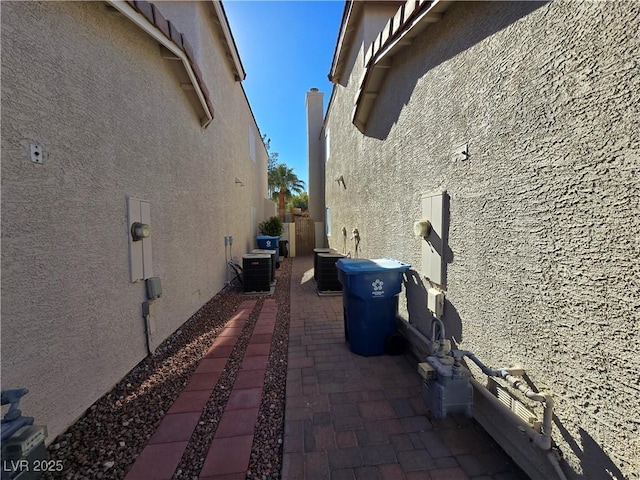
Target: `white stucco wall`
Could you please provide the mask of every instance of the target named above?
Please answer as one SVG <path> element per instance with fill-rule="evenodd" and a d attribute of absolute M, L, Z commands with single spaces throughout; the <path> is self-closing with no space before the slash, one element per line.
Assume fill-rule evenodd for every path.
<path fill-rule="evenodd" d="M 2 388 L 26 387 L 31 391 L 21 404 L 22 411 L 48 427 L 50 441 L 147 355 L 141 305 L 145 298 L 145 283 L 130 283 L 126 196 L 150 200 L 154 274 L 162 279 L 163 296 L 153 302 L 151 312 L 155 323 L 154 346 L 159 344 L 223 287 L 226 276 L 224 236 L 233 235 L 235 253 L 253 248 L 251 208 L 256 207 L 257 221 L 264 219 L 266 183 L 266 153 L 240 84 L 235 82 L 208 17 L 192 23 L 202 29 L 197 37 L 189 38 L 187 22 L 180 22 L 185 34 L 207 64 L 200 64 L 215 110 L 215 119 L 205 131 L 169 61 L 160 57 L 158 44 L 122 15 L 108 10 L 103 2 L 7 2 L 2 4 Z M 29 156 L 29 143 L 39 143 L 45 150 L 44 164 L 33 164 Z M 257 161 L 249 158 L 248 128 L 255 129 Z M 193 14 L 205 8 L 203 4 L 189 10 Z M 244 186 L 234 183 L 237 176 Z"/>
<path fill-rule="evenodd" d="M 494 367 L 521 364 L 539 389 L 548 388 L 555 393 L 557 418 L 553 435 L 576 478 L 609 478 L 607 472 L 632 477 L 640 472 L 638 325 L 640 321 L 640 203 L 638 115 L 640 84 L 637 62 L 640 5 L 636 2 L 555 2 L 548 4 L 525 2 L 463 2 L 453 4 L 440 22 L 432 25 L 396 58 L 377 99 L 364 136 L 351 123 L 353 104 L 363 69 L 357 61 L 346 88 L 338 84 L 324 124 L 331 134 L 331 157 L 327 163 L 326 202 L 331 209 L 332 231 L 360 229 L 362 258 L 392 257 L 421 268 L 421 240 L 413 236 L 413 222 L 421 218 L 421 195 L 446 189 L 450 198 L 444 324 L 466 348 Z M 470 157 L 466 162 L 453 156 L 454 148 L 468 142 Z M 330 246 L 342 250 L 342 238 L 335 234 Z M 347 190 L 332 180 L 344 174 Z M 401 300 L 403 317 L 408 317 L 406 302 Z"/>

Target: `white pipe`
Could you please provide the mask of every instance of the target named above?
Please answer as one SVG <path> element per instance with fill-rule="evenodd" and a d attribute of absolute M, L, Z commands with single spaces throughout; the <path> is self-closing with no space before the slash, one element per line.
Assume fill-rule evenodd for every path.
<path fill-rule="evenodd" d="M 551 450 L 550 449 L 547 455 L 547 456 L 549 460 L 557 474 L 560 479 L 561 480 L 567 480 L 567 478 L 560 466 L 558 459 L 555 453 Z"/>
<path fill-rule="evenodd" d="M 542 438 L 543 434 L 539 433 L 507 407 L 503 404 L 489 391 L 479 382 L 473 378 L 469 378 L 474 388 L 479 392 L 495 407 L 501 410 L 513 423 L 517 425 L 522 432 L 525 433 L 534 444 L 543 450 L 549 450 L 549 448 L 542 448 L 543 441 L 537 440 Z"/>
<path fill-rule="evenodd" d="M 535 392 L 531 389 L 521 380 L 509 374 L 507 369 L 492 369 L 483 364 L 472 352 L 456 350 L 453 356 L 459 358 L 466 356 L 479 366 L 486 375 L 505 379 L 511 386 L 519 391 L 532 400 L 543 403 L 544 409 L 542 429 L 542 433 L 535 432 L 535 436 L 530 436 L 533 442 L 540 448 L 544 450 L 549 450 L 552 445 L 551 433 L 552 429 L 553 413 L 554 402 L 551 394 L 546 392 Z"/>
<path fill-rule="evenodd" d="M 440 329 L 440 337 L 443 341 L 446 337 L 444 323 L 443 324 L 442 320 L 436 317 L 433 317 L 432 322 L 432 341 L 436 342 L 435 325 L 436 327 L 436 323 Z"/>
<path fill-rule="evenodd" d="M 503 404 L 489 391 L 479 382 L 473 378 L 470 378 L 470 381 L 476 391 L 492 404 L 492 406 L 501 411 L 513 424 L 517 425 L 520 430 L 529 437 L 529 438 L 538 448 L 547 451 L 547 456 L 558 476 L 560 480 L 567 480 L 567 478 L 562 470 L 555 454 L 550 445 L 546 448 L 547 439 L 545 435 L 537 432 L 529 425 L 511 410 Z"/>

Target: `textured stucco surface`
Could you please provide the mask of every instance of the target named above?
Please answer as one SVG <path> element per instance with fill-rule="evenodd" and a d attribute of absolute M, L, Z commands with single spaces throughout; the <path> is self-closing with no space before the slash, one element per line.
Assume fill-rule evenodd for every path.
<path fill-rule="evenodd" d="M 640 470 L 640 367 L 638 343 L 640 320 L 640 146 L 638 135 L 640 80 L 637 57 L 640 3 L 624 2 L 558 2 L 548 3 L 474 2 L 453 4 L 440 22 L 432 25 L 396 58 L 377 99 L 364 136 L 351 123 L 353 103 L 364 67 L 356 61 L 347 88 L 337 84 L 324 125 L 331 133 L 331 156 L 326 167 L 326 205 L 331 208 L 332 233 L 359 228 L 361 257 L 393 257 L 421 268 L 421 241 L 413 236 L 413 222 L 420 219 L 420 199 L 423 194 L 447 190 L 449 198 L 445 325 L 465 347 L 492 366 L 522 365 L 538 388 L 553 390 L 557 403 L 554 436 L 573 476 L 587 478 L 638 477 Z M 401 313 L 427 332 L 422 305 L 404 305 Z M 454 149 L 468 142 L 470 157 L 466 162 L 453 155 Z M 329 244 L 342 251 L 342 238 L 334 235 Z M 347 190 L 332 180 L 344 174 Z"/>
<path fill-rule="evenodd" d="M 127 195 L 150 201 L 154 274 L 162 279 L 163 295 L 150 306 L 155 328 L 152 345 L 157 346 L 225 285 L 226 275 L 224 236 L 233 235 L 235 256 L 254 248 L 250 207 L 255 207 L 260 222 L 266 205 L 266 155 L 240 83 L 234 81 L 204 4 L 185 10 L 196 18 L 179 18 L 179 27 L 207 64 L 201 66 L 217 116 L 206 130 L 202 130 L 188 93 L 181 89 L 175 63 L 161 58 L 158 44 L 125 17 L 108 10 L 102 2 L 2 2 L 2 388 L 27 387 L 31 392 L 20 405 L 24 413 L 47 425 L 50 441 L 146 356 L 144 324 L 140 307 L 145 298 L 144 282 L 129 282 Z M 38 142 L 46 151 L 42 166 L 29 161 L 29 143 Z M 249 157 L 248 128 L 255 128 L 258 154 L 255 164 Z M 204 10 L 205 18 L 198 21 L 198 9 Z M 235 185 L 236 176 L 245 186 Z"/>

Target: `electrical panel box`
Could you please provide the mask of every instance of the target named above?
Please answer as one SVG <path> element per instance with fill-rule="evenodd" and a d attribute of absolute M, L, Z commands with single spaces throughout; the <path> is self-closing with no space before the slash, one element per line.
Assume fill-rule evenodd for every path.
<path fill-rule="evenodd" d="M 148 226 L 151 224 L 150 213 L 150 202 L 132 197 L 127 197 L 128 225 L 127 232 L 129 239 L 130 281 L 135 282 L 153 277 L 152 254 L 152 249 L 151 236 L 142 239 L 136 240 L 132 237 L 131 227 L 136 223 L 144 224 Z"/>
<path fill-rule="evenodd" d="M 161 281 L 159 277 L 152 277 L 147 279 L 146 278 L 146 282 L 147 298 L 150 300 L 154 300 L 162 296 L 162 288 Z"/>
<path fill-rule="evenodd" d="M 433 288 L 427 288 L 427 308 L 434 316 L 438 318 L 442 318 L 444 310 L 444 293 L 437 289 Z"/>
<path fill-rule="evenodd" d="M 421 273 L 425 276 L 433 283 L 440 285 L 445 289 L 444 262 L 444 249 L 446 242 L 444 229 L 445 223 L 445 199 L 446 191 L 424 195 L 421 200 L 421 218 L 431 224 L 430 232 L 428 236 L 422 244 L 422 255 Z"/>

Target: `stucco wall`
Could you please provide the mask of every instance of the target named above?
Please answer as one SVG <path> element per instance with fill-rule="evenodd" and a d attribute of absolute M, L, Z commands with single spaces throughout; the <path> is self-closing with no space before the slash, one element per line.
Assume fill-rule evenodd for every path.
<path fill-rule="evenodd" d="M 198 37 L 188 39 L 210 64 L 201 66 L 215 110 L 215 118 L 206 130 L 201 129 L 197 113 L 179 82 L 170 61 L 161 58 L 158 44 L 122 15 L 108 10 L 103 2 L 7 2 L 2 4 L 2 388 L 26 387 L 31 391 L 21 404 L 22 411 L 48 427 L 50 441 L 147 355 L 141 305 L 145 298 L 145 283 L 130 283 L 126 196 L 150 200 L 154 274 L 162 279 L 163 296 L 153 302 L 151 311 L 155 326 L 153 345 L 159 344 L 223 287 L 226 277 L 224 235 L 234 236 L 234 254 L 253 248 L 251 206 L 256 208 L 258 222 L 263 219 L 267 157 L 241 87 L 234 79 L 212 29 L 206 24 Z M 38 142 L 45 150 L 43 165 L 30 162 L 29 143 Z M 248 128 L 256 129 L 256 163 L 249 158 Z M 236 176 L 245 186 L 235 184 Z"/>
<path fill-rule="evenodd" d="M 378 96 L 364 136 L 351 123 L 353 104 L 362 70 L 357 61 L 347 88 L 337 85 L 325 123 L 331 134 L 331 157 L 327 163 L 326 202 L 331 209 L 332 232 L 357 227 L 362 237 L 360 257 L 393 257 L 421 268 L 421 239 L 414 238 L 412 224 L 421 217 L 421 195 L 446 190 L 451 200 L 449 209 L 445 322 L 447 329 L 490 366 L 523 365 L 538 388 L 553 390 L 557 403 L 554 436 L 573 473 L 584 478 L 637 477 L 640 467 L 640 428 L 638 327 L 640 320 L 640 199 L 638 122 L 640 87 L 637 59 L 640 4 L 634 2 L 472 3 L 454 3 L 440 22 L 432 25 L 393 61 L 393 65 Z M 456 147 L 468 142 L 470 158 L 465 161 L 452 155 Z M 342 238 L 334 234 L 330 246 L 342 250 Z M 343 174 L 347 189 L 332 180 Z"/>

